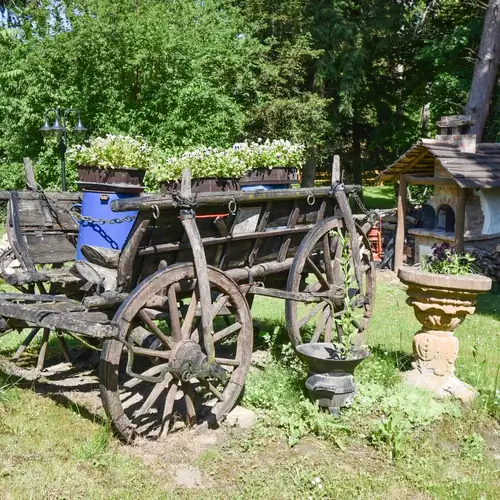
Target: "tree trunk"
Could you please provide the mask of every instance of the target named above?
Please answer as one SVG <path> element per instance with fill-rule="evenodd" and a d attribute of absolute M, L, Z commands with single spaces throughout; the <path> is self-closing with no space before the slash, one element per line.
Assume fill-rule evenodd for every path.
<path fill-rule="evenodd" d="M 466 114 L 471 114 L 477 123 L 472 127 L 471 132 L 476 134 L 477 138 L 477 142 L 481 142 L 489 109 L 496 78 L 497 70 L 500 58 L 500 0 L 489 0 L 488 8 L 486 12 L 481 41 L 475 65 L 474 73 L 467 103 L 464 110 Z"/>
<path fill-rule="evenodd" d="M 308 149 L 308 158 L 302 172 L 302 182 L 301 187 L 314 187 L 315 178 L 316 176 L 317 160 L 316 158 L 317 148 L 318 147 L 314 146 Z"/>

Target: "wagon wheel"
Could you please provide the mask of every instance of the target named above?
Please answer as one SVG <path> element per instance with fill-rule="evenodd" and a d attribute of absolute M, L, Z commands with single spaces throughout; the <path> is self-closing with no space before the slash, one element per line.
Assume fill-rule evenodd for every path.
<path fill-rule="evenodd" d="M 359 336 L 366 327 L 371 315 L 375 286 L 375 269 L 369 244 L 365 234 L 357 227 L 360 245 L 362 269 L 361 288 L 355 280 L 353 258 L 349 258 L 349 243 L 342 219 L 329 218 L 316 225 L 305 237 L 298 250 L 289 273 L 286 291 L 310 293 L 317 296 L 316 301 L 304 304 L 290 300 L 286 301 L 285 313 L 288 331 L 292 344 L 296 346 L 305 342 L 331 342 L 342 336 L 347 321 L 353 325 Z"/>
<path fill-rule="evenodd" d="M 114 319 L 126 344 L 116 340 L 105 341 L 100 366 L 100 389 L 104 407 L 119 434 L 127 440 L 139 435 L 150 438 L 157 438 L 185 425 L 212 425 L 224 418 L 233 407 L 242 389 L 250 366 L 253 337 L 251 318 L 247 303 L 238 286 L 220 270 L 209 266 L 207 270 L 212 299 L 211 303 L 214 333 L 211 343 L 215 350 L 215 363 L 208 366 L 199 324 L 200 308 L 197 280 L 193 264 L 182 263 L 160 270 L 141 283 L 119 308 Z M 132 363 L 128 355 L 130 347 L 134 351 Z"/>

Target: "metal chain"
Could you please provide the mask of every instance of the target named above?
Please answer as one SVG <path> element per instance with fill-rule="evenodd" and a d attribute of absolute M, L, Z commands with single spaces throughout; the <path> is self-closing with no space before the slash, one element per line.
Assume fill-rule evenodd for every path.
<path fill-rule="evenodd" d="M 53 199 L 50 199 L 46 193 L 38 183 L 36 190 L 42 197 L 46 202 L 50 210 L 53 211 L 53 207 L 55 207 L 59 210 L 70 215 L 74 219 L 83 221 L 98 225 L 111 224 L 119 224 L 125 222 L 131 222 L 135 220 L 137 216 L 127 216 L 120 219 L 119 218 L 107 219 L 99 218 L 97 219 L 89 216 L 85 216 L 73 210 L 68 210 Z"/>
<path fill-rule="evenodd" d="M 366 217 L 367 217 L 369 221 L 373 222 L 375 220 L 376 212 L 377 211 L 371 210 L 369 211 L 365 206 L 359 196 L 356 190 L 352 190 L 350 194 L 352 195 L 354 199 L 358 206 Z"/>

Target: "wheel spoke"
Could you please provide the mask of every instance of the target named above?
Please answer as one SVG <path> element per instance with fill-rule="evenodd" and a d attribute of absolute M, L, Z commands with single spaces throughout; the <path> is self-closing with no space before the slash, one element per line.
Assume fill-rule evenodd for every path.
<path fill-rule="evenodd" d="M 168 365 L 168 363 L 164 363 L 162 364 L 153 366 L 146 370 L 142 375 L 147 376 L 153 376 L 159 373 L 165 369 Z M 124 383 L 122 387 L 129 389 L 134 387 L 144 382 L 144 381 L 138 378 L 131 378 Z"/>
<path fill-rule="evenodd" d="M 173 411 L 178 385 L 174 378 L 168 390 L 165 400 L 162 419 L 161 425 L 160 436 L 168 432 L 173 416 Z"/>
<path fill-rule="evenodd" d="M 330 285 L 314 262 L 312 261 L 310 257 L 307 257 L 307 262 L 310 267 L 312 271 L 315 275 L 320 283 L 327 289 L 329 289 Z"/>
<path fill-rule="evenodd" d="M 242 326 L 241 323 L 237 322 L 235 323 L 216 333 L 215 333 L 213 338 L 214 342 L 216 342 L 240 330 Z"/>
<path fill-rule="evenodd" d="M 156 402 L 162 393 L 171 383 L 173 378 L 171 374 L 167 373 L 164 380 L 156 384 L 151 391 L 149 395 L 140 408 L 134 413 L 133 418 L 137 418 L 148 413 L 151 408 Z"/>
<path fill-rule="evenodd" d="M 29 334 L 25 339 L 22 344 L 21 344 L 12 358 L 14 360 L 18 360 L 35 337 L 38 332 L 39 332 L 40 328 L 36 327 L 37 328 L 33 328 Z"/>
<path fill-rule="evenodd" d="M 139 313 L 140 317 L 145 324 L 151 329 L 153 334 L 167 347 L 171 350 L 175 344 L 171 339 L 167 337 L 148 315 L 143 309 Z"/>
<path fill-rule="evenodd" d="M 212 383 L 206 380 L 203 380 L 202 383 L 219 401 L 224 401 L 225 399 L 224 397 L 219 391 L 216 387 L 214 387 Z"/>
<path fill-rule="evenodd" d="M 215 360 L 215 362 L 221 365 L 225 365 L 237 367 L 240 365 L 240 361 L 236 360 L 237 359 L 226 358 L 222 358 L 216 357 Z"/>
<path fill-rule="evenodd" d="M 329 235 L 327 232 L 323 238 L 323 255 L 324 265 L 328 283 L 333 285 L 334 281 L 334 273 L 330 255 L 330 242 Z"/>
<path fill-rule="evenodd" d="M 303 327 L 305 325 L 312 319 L 320 312 L 324 309 L 326 302 L 320 302 L 320 303 L 314 306 L 298 323 L 298 325 L 299 329 Z"/>
<path fill-rule="evenodd" d="M 190 303 L 183 322 L 181 330 L 181 335 L 183 339 L 189 338 L 194 318 L 197 310 L 198 302 L 198 293 L 196 287 L 193 291 Z"/>
<path fill-rule="evenodd" d="M 164 351 L 137 347 L 133 347 L 133 351 L 134 355 L 140 355 L 152 358 L 155 358 L 170 359 L 170 356 L 171 352 L 169 351 Z"/>
<path fill-rule="evenodd" d="M 182 338 L 180 322 L 178 311 L 178 307 L 176 294 L 174 285 L 170 285 L 167 293 L 168 299 L 168 303 L 170 315 L 170 325 L 173 339 L 177 342 L 181 340 Z"/>
<path fill-rule="evenodd" d="M 193 397 L 191 385 L 189 382 L 182 382 L 182 388 L 184 395 L 184 397 L 189 425 L 194 426 L 197 422 L 197 420 Z"/>
<path fill-rule="evenodd" d="M 321 334 L 323 331 L 325 327 L 324 313 L 324 309 L 319 317 L 316 322 L 314 335 L 313 336 L 311 340 L 311 343 L 315 343 L 319 341 Z"/>
<path fill-rule="evenodd" d="M 327 307 L 325 311 L 327 315 L 325 325 L 325 342 L 328 343 L 332 342 L 332 330 L 333 320 L 334 322 L 331 312 L 331 308 Z"/>
<path fill-rule="evenodd" d="M 37 362 L 37 370 L 39 371 L 43 370 L 47 351 L 50 332 L 50 328 L 44 328 L 43 331 L 42 343 L 39 354 Z"/>

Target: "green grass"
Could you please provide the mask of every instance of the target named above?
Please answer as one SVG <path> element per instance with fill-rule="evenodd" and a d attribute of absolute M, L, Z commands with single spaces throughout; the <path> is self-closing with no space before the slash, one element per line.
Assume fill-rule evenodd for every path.
<path fill-rule="evenodd" d="M 172 444 L 146 444 L 136 447 L 121 445 L 110 431 L 108 424 L 101 424 L 28 389 L 20 389 L 8 381 L 0 381 L 0 448 L 3 454 L 0 469 L 0 498 L 261 499 L 456 499 L 499 498 L 500 436 L 498 423 L 500 398 L 492 394 L 500 359 L 500 308 L 498 295 L 488 294 L 480 298 L 476 314 L 468 318 L 456 332 L 461 342 L 457 374 L 479 389 L 481 397 L 469 408 L 453 401 L 435 401 L 426 392 L 407 388 L 399 382 L 398 367 L 407 362 L 413 335 L 419 327 L 401 289 L 379 280 L 374 315 L 366 337 L 373 355 L 361 364 L 356 373 L 358 394 L 354 404 L 337 419 L 317 410 L 304 393 L 305 369 L 297 360 L 286 341 L 283 301 L 256 297 L 253 309 L 257 344 L 261 350 L 274 342 L 269 364 L 263 369 L 252 368 L 241 404 L 255 409 L 259 419 L 252 429 L 228 431 L 215 443 L 204 445 L 181 439 Z M 173 478 L 176 469 L 186 466 L 196 467 L 203 475 L 203 487 L 191 489 L 175 485 Z"/>
<path fill-rule="evenodd" d="M 397 204 L 394 187 L 391 185 L 387 186 L 363 186 L 364 205 L 369 209 L 386 209 L 395 208 Z"/>

